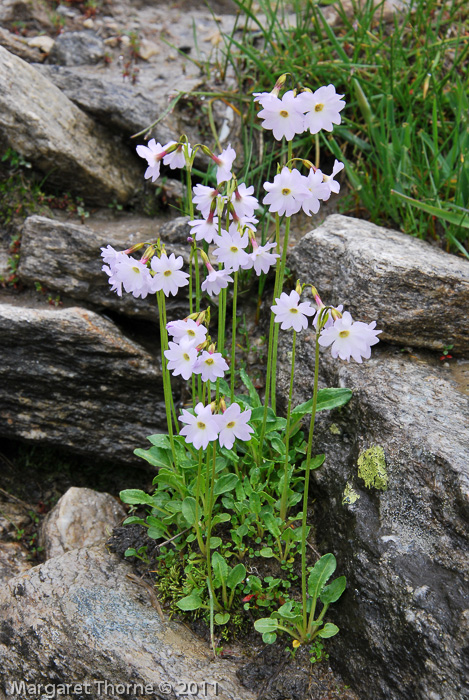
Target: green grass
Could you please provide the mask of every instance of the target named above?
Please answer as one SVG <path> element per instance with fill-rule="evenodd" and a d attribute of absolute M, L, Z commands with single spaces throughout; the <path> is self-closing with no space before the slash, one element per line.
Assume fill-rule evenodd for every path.
<path fill-rule="evenodd" d="M 396 227 L 414 236 L 438 241 L 445 249 L 468 256 L 469 218 L 469 12 L 464 0 L 445 3 L 437 0 L 413 0 L 407 10 L 383 21 L 382 5 L 374 7 L 372 2 L 354 3 L 353 15 L 347 16 L 340 1 L 333 3 L 341 19 L 333 28 L 326 21 L 322 10 L 317 4 L 304 0 L 289 4 L 291 23 L 286 29 L 287 6 L 284 0 L 259 0 L 260 11 L 254 11 L 252 0 L 236 0 L 240 13 L 238 26 L 248 17 L 250 29 L 224 37 L 224 56 L 219 65 L 222 76 L 230 68 L 236 74 L 237 88 L 223 99 L 233 104 L 242 116 L 245 171 L 259 191 L 278 157 L 282 158 L 281 148 L 255 122 L 256 109 L 250 97 L 252 92 L 272 90 L 276 77 L 289 72 L 286 88 L 305 86 L 315 89 L 332 82 L 347 101 L 342 123 L 332 134 L 322 133 L 317 144 L 312 136 L 298 138 L 294 145 L 294 154 L 308 155 L 314 162 L 320 154 L 322 167 L 326 173 L 335 156 L 345 162 L 350 195 L 346 200 L 346 211 L 382 225 Z"/>

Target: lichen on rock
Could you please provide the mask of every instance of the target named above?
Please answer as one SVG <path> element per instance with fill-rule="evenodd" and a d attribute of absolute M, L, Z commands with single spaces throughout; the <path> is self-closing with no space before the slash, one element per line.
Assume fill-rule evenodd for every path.
<path fill-rule="evenodd" d="M 375 488 L 381 490 L 386 491 L 388 486 L 388 477 L 386 469 L 385 453 L 382 447 L 378 445 L 374 445 L 360 454 L 357 461 L 358 469 L 358 476 L 363 479 L 367 488 Z"/>

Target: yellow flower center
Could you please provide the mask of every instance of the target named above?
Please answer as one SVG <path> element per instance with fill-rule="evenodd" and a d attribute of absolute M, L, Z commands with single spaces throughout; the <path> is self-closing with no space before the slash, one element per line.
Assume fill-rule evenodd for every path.
<path fill-rule="evenodd" d="M 298 313 L 298 309 L 295 307 L 293 308 L 292 309 L 291 307 L 290 312 L 295 314 Z"/>
<path fill-rule="evenodd" d="M 339 332 L 339 337 L 344 338 L 348 336 L 349 336 L 350 332 L 351 331 L 345 330 L 343 330 Z"/>
<path fill-rule="evenodd" d="M 214 362 L 213 358 L 209 358 L 205 360 L 205 364 L 210 366 L 210 364 L 211 366 Z"/>
<path fill-rule="evenodd" d="M 197 423 L 197 427 L 202 430 L 206 428 L 206 424 L 200 421 L 198 422 Z"/>
<path fill-rule="evenodd" d="M 132 268 L 134 272 L 139 273 L 140 273 L 140 269 L 136 266 L 132 266 L 134 267 Z"/>
<path fill-rule="evenodd" d="M 226 427 L 229 428 L 233 428 L 235 426 L 235 422 L 234 421 L 230 421 L 227 425 Z"/>
<path fill-rule="evenodd" d="M 319 103 L 315 105 L 315 112 L 321 112 L 323 109 L 325 104 Z"/>
<path fill-rule="evenodd" d="M 168 277 L 171 276 L 172 272 L 171 270 L 167 270 L 164 272 L 164 276 Z"/>
<path fill-rule="evenodd" d="M 187 362 L 188 361 L 190 360 L 190 356 L 186 353 L 183 354 L 183 360 L 184 358 Z"/>
<path fill-rule="evenodd" d="M 282 195 L 284 195 L 285 196 L 290 194 L 291 192 L 292 191 L 288 188 L 283 188 L 282 191 Z"/>
<path fill-rule="evenodd" d="M 281 110 L 279 114 L 281 114 L 279 115 L 285 118 L 289 116 L 289 115 L 288 111 L 284 110 Z"/>
<path fill-rule="evenodd" d="M 238 248 L 235 246 L 231 246 L 230 250 L 234 253 L 238 252 Z"/>
<path fill-rule="evenodd" d="M 195 331 L 193 329 L 189 329 L 187 333 L 187 335 L 194 337 L 195 337 Z"/>

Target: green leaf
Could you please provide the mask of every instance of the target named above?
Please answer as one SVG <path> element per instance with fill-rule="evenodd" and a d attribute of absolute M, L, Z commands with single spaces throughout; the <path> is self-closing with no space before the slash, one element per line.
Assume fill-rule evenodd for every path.
<path fill-rule="evenodd" d="M 233 590 L 245 579 L 246 575 L 246 569 L 243 564 L 239 563 L 231 570 L 228 576 L 226 582 L 229 589 Z"/>
<path fill-rule="evenodd" d="M 266 644 L 271 644 L 275 642 L 277 638 L 277 633 L 267 632 L 262 635 L 263 642 Z"/>
<path fill-rule="evenodd" d="M 222 541 L 220 537 L 211 537 L 210 540 L 210 549 L 215 549 L 221 545 L 222 543 Z"/>
<path fill-rule="evenodd" d="M 217 495 L 228 492 L 234 489 L 239 481 L 238 477 L 234 474 L 229 474 L 221 476 L 217 479 L 214 488 L 214 494 Z"/>
<path fill-rule="evenodd" d="M 173 465 L 171 452 L 157 446 L 153 446 L 147 450 L 140 448 L 133 451 L 135 455 L 143 458 L 153 466 L 160 467 L 165 467 L 172 469 Z"/>
<path fill-rule="evenodd" d="M 187 611 L 192 610 L 196 610 L 202 606 L 202 601 L 198 594 L 192 592 L 191 594 L 183 598 L 177 602 L 177 606 L 182 610 Z"/>
<path fill-rule="evenodd" d="M 285 455 L 285 445 L 283 441 L 278 433 L 271 433 L 267 437 L 271 444 L 273 449 L 280 455 Z"/>
<path fill-rule="evenodd" d="M 329 553 L 322 556 L 314 566 L 308 578 L 308 592 L 311 597 L 317 598 L 321 592 L 325 584 L 334 572 L 336 568 L 336 560 L 334 554 Z"/>
<path fill-rule="evenodd" d="M 272 558 L 274 555 L 274 553 L 271 547 L 265 547 L 260 550 L 260 556 L 264 557 L 265 558 Z"/>
<path fill-rule="evenodd" d="M 275 517 L 271 513 L 267 512 L 263 514 L 263 522 L 268 531 L 276 538 L 280 537 L 281 532 Z"/>
<path fill-rule="evenodd" d="M 278 620 L 268 617 L 270 618 L 261 618 L 255 621 L 254 624 L 255 629 L 262 634 L 275 632 L 278 628 Z"/>
<path fill-rule="evenodd" d="M 147 535 L 151 538 L 156 540 L 159 539 L 165 538 L 167 537 L 166 533 L 163 528 L 159 527 L 151 526 L 147 531 Z"/>
<path fill-rule="evenodd" d="M 153 445 L 167 450 L 171 449 L 171 445 L 167 434 L 156 434 L 146 437 L 151 443 Z"/>
<path fill-rule="evenodd" d="M 222 613 L 219 613 L 215 614 L 214 619 L 216 624 L 220 625 L 224 625 L 225 624 L 229 621 L 230 617 L 230 613 L 226 612 Z"/>
<path fill-rule="evenodd" d="M 195 498 L 188 496 L 183 500 L 182 504 L 181 511 L 185 519 L 190 526 L 194 525 L 196 520 L 196 502 Z"/>
<path fill-rule="evenodd" d="M 336 635 L 339 631 L 339 629 L 335 624 L 331 623 L 326 623 L 323 628 L 319 631 L 317 636 L 321 637 L 322 638 L 329 638 Z"/>
<path fill-rule="evenodd" d="M 229 567 L 226 561 L 222 555 L 218 552 L 214 552 L 212 556 L 212 567 L 216 577 L 217 576 L 221 583 L 226 583 L 229 571 Z"/>
<path fill-rule="evenodd" d="M 325 459 L 325 454 L 320 454 L 311 459 L 310 466 L 310 470 L 312 471 L 319 468 L 324 463 Z M 306 460 L 304 460 L 301 464 L 301 469 L 306 469 Z"/>
<path fill-rule="evenodd" d="M 213 527 L 218 524 L 224 522 L 228 522 L 232 519 L 232 515 L 231 515 L 227 513 L 219 513 L 212 518 L 212 527 Z"/>
<path fill-rule="evenodd" d="M 340 598 L 346 587 L 346 576 L 341 576 L 336 579 L 330 584 L 324 587 L 320 595 L 320 599 L 322 603 L 328 605 L 335 602 Z"/>
<path fill-rule="evenodd" d="M 346 404 L 352 396 L 352 390 L 345 388 L 327 388 L 318 390 L 316 411 L 327 410 L 339 407 Z M 310 413 L 313 407 L 313 399 L 310 400 L 301 404 L 294 409 L 291 413 L 292 420 L 297 420 Z"/>
<path fill-rule="evenodd" d="M 138 523 L 139 524 L 144 525 L 146 524 L 144 519 L 137 516 L 130 516 L 124 520 L 122 524 L 125 525 Z"/>
<path fill-rule="evenodd" d="M 246 387 L 248 391 L 249 396 L 254 407 L 258 407 L 262 405 L 259 397 L 258 393 L 249 377 L 244 369 L 241 368 L 239 373 L 241 380 Z"/>
<path fill-rule="evenodd" d="M 119 496 L 122 502 L 131 505 L 144 504 L 149 505 L 153 505 L 153 497 L 141 490 L 137 489 L 128 489 L 120 492 Z"/>

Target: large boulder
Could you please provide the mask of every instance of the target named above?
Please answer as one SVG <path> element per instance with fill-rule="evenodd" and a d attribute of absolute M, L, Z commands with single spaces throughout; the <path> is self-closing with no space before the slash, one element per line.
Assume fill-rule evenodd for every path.
<path fill-rule="evenodd" d="M 160 616 L 154 592 L 149 585 L 143 587 L 129 577 L 130 567 L 100 545 L 76 550 L 52 559 L 21 576 L 16 577 L 0 588 L 0 685 L 7 696 L 25 697 L 29 685 L 52 684 L 60 692 L 63 683 L 81 684 L 90 697 L 107 697 L 116 700 L 124 695 L 151 700 L 165 700 L 183 696 L 218 697 L 228 700 L 254 700 L 255 695 L 240 686 L 235 674 L 235 663 L 214 658 L 209 647 L 186 628 Z M 26 689 L 17 684 L 22 682 L 26 681 Z"/>
<path fill-rule="evenodd" d="M 383 331 L 380 337 L 393 343 L 441 350 L 448 345 L 454 345 L 455 352 L 469 352 L 469 265 L 467 261 L 402 233 L 377 226 L 366 221 L 333 214 L 318 228 L 305 236 L 289 257 L 289 266 L 300 280 L 317 288 L 325 304 L 343 304 L 356 320 L 369 321 L 376 320 Z"/>
<path fill-rule="evenodd" d="M 325 464 L 314 473 L 315 529 L 319 550 L 335 552 L 341 573 L 347 575 L 347 592 L 332 613 L 341 630 L 330 652 L 334 667 L 352 681 L 362 700 L 459 700 L 464 696 L 465 678 L 464 649 L 467 644 L 468 620 L 467 614 L 468 552 L 467 534 L 469 466 L 467 451 L 468 401 L 460 376 L 464 370 L 469 374 L 469 363 L 445 367 L 429 354 L 404 354 L 383 345 L 373 349 L 372 358 L 360 364 L 332 360 L 329 349 L 321 353 L 321 385 L 349 387 L 355 392 L 349 406 L 328 416 L 319 414 L 313 450 L 327 454 Z M 304 332 L 297 337 L 295 393 L 294 405 L 312 397 L 314 368 L 313 333 Z M 278 384 L 279 397 L 284 405 L 288 394 L 291 334 L 282 332 L 279 353 L 281 368 Z"/>
<path fill-rule="evenodd" d="M 165 432 L 165 412 L 159 364 L 147 350 L 124 335 L 113 322 L 85 309 L 73 307 L 58 309 L 47 307 L 38 308 L 2 303 L 0 310 L 0 435 L 61 446 L 83 454 L 130 463 L 137 462 L 132 450 L 144 443 L 147 436 L 156 432 Z"/>
<path fill-rule="evenodd" d="M 107 274 L 102 271 L 101 247 L 112 246 L 118 250 L 124 250 L 139 242 L 154 241 L 159 237 L 165 243 L 168 254 L 172 252 L 185 258 L 185 265 L 188 270 L 190 249 L 187 239 L 190 230 L 185 216 L 168 222 L 159 222 L 149 218 L 128 214 L 92 218 L 87 225 L 75 224 L 35 215 L 28 218 L 23 226 L 20 264 L 18 270 L 19 279 L 31 287 L 37 282 L 44 286 L 74 299 L 83 300 L 101 309 L 110 309 L 129 316 L 134 316 L 156 322 L 158 317 L 157 306 L 154 294 L 142 300 L 125 293 L 120 297 L 110 290 Z M 186 316 L 189 312 L 188 298 L 183 288 L 176 297 L 169 296 L 166 301 L 168 319 Z"/>
<path fill-rule="evenodd" d="M 129 150 L 113 139 L 104 128 L 98 125 L 75 105 L 54 85 L 30 65 L 0 46 L 0 109 L 2 116 L 0 127 L 0 139 L 8 146 L 19 152 L 48 176 L 48 182 L 69 189 L 89 202 L 104 204 L 113 200 L 125 202 L 131 198 L 141 180 L 141 167 Z"/>

